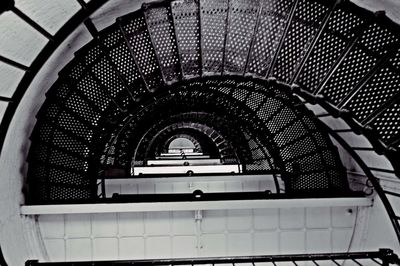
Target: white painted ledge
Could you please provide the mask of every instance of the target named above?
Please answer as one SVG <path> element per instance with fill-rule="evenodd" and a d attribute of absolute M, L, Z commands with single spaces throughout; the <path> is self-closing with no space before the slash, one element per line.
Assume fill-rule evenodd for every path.
<path fill-rule="evenodd" d="M 156 156 L 155 159 L 159 160 L 163 160 L 178 159 L 182 159 L 182 155 L 178 154 L 177 155 L 163 156 Z M 194 159 L 206 159 L 211 157 L 208 155 L 191 155 L 189 158 L 187 155 L 187 158 Z"/>
<path fill-rule="evenodd" d="M 180 165 L 184 165 L 185 162 L 189 165 L 217 165 L 221 164 L 221 160 L 219 159 L 192 159 L 188 158 L 190 159 L 178 159 L 158 160 L 148 160 L 147 162 L 147 166 L 158 165 L 165 166 Z"/>
<path fill-rule="evenodd" d="M 363 197 L 355 198 L 327 198 L 287 199 L 248 200 L 214 201 L 182 202 L 169 202 L 123 203 L 101 204 L 80 204 L 58 205 L 32 205 L 21 206 L 21 215 L 38 215 L 61 214 L 97 213 L 115 213 L 138 212 L 180 211 L 213 210 L 251 209 L 286 208 L 322 207 L 333 207 L 340 206 L 344 207 L 363 206 L 372 206 L 372 199 Z"/>
<path fill-rule="evenodd" d="M 178 166 L 157 166 L 135 167 L 133 169 L 135 176 L 142 174 L 185 174 L 191 170 L 194 174 L 203 174 L 212 173 L 216 174 L 221 173 L 241 173 L 242 169 L 241 165 L 234 164 L 236 165 L 200 165 Z"/>

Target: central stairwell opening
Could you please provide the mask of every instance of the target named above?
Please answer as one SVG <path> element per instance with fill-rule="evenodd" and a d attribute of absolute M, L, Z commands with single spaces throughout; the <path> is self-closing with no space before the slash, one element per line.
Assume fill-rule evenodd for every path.
<path fill-rule="evenodd" d="M 350 260 L 359 265 L 358 259 L 370 259 L 371 263 L 386 265 L 398 262 L 392 252 L 349 254 L 359 228 L 363 226 L 363 217 L 375 198 L 382 202 L 395 237 L 400 238 L 400 229 L 393 205 L 399 195 L 397 191 L 383 189 L 377 176 L 397 180 L 399 168 L 399 94 L 397 82 L 400 78 L 399 26 L 387 18 L 382 12 L 372 13 L 347 1 L 265 0 L 175 0 L 144 4 L 141 9 L 117 19 L 116 23 L 98 33 L 93 40 L 79 50 L 74 58 L 60 73 L 59 78 L 48 92 L 46 100 L 37 116 L 37 122 L 31 137 L 25 206 L 20 211 L 27 216 L 37 215 L 49 261 L 68 261 L 136 258 L 126 250 L 132 245 L 142 250 L 137 258 L 228 256 L 246 255 L 236 261 L 246 263 L 283 261 L 288 262 L 325 260 L 338 266 L 337 260 Z M 325 255 L 306 255 L 253 257 L 272 253 L 312 253 L 317 250 Z M 195 264 L 187 260 L 167 260 L 169 264 Z M 194 261 L 199 264 L 218 263 L 224 259 Z M 63 248 L 64 254 L 51 246 L 55 243 Z M 53 225 L 59 225 L 62 233 L 54 232 Z M 90 251 L 90 257 L 74 245 Z M 166 253 L 156 253 L 153 245 Z M 328 255 L 333 250 L 343 253 Z M 238 263 L 226 258 L 228 264 Z M 78 223 L 88 225 L 80 229 Z M 139 263 L 165 263 L 159 261 Z"/>

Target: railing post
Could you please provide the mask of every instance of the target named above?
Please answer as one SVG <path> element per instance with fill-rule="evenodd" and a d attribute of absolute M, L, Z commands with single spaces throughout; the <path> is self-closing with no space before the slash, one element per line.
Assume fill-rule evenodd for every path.
<path fill-rule="evenodd" d="M 388 266 L 392 264 L 396 264 L 399 265 L 400 263 L 400 261 L 398 257 L 393 251 L 394 250 L 388 249 L 379 249 L 380 257 L 381 255 L 380 259 L 382 260 L 382 266 Z"/>
<path fill-rule="evenodd" d="M 25 262 L 25 266 L 35 266 L 39 264 L 39 261 L 37 260 L 29 260 Z"/>

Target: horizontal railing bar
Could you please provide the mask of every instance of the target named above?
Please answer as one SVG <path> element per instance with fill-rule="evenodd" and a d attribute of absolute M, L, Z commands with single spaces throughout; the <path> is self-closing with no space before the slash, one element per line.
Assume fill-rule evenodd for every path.
<path fill-rule="evenodd" d="M 382 265 L 382 263 L 381 263 L 374 258 L 371 258 L 371 260 L 372 260 L 379 265 Z"/>
<path fill-rule="evenodd" d="M 29 70 L 29 67 L 17 62 L 5 57 L 0 55 L 0 61 L 11 66 L 18 68 L 22 70 L 27 71 Z"/>
<path fill-rule="evenodd" d="M 385 193 L 393 196 L 400 197 L 400 194 L 398 193 L 397 193 L 390 191 L 384 190 Z"/>
<path fill-rule="evenodd" d="M 363 151 L 375 151 L 375 149 L 371 147 L 352 147 L 353 149 L 354 150 L 358 151 L 356 150 Z"/>
<path fill-rule="evenodd" d="M 113 213 L 136 212 L 180 211 L 209 210 L 244 209 L 257 209 L 280 208 L 292 208 L 338 206 L 371 206 L 372 202 L 371 198 L 361 197 L 315 198 L 296 198 L 266 199 L 230 200 L 214 200 L 196 201 L 196 197 L 192 197 L 191 201 L 177 202 L 139 202 L 117 203 L 110 203 L 111 199 L 103 199 L 109 201 L 109 203 L 75 204 L 38 205 L 25 205 L 21 207 L 21 214 L 26 215 L 70 214 L 87 213 Z M 156 198 L 163 194 L 155 194 Z M 276 195 L 285 195 L 283 194 L 273 194 Z"/>
<path fill-rule="evenodd" d="M 234 265 L 237 263 L 259 263 L 270 262 L 274 264 L 277 262 L 311 261 L 333 261 L 338 265 L 334 260 L 352 260 L 354 261 L 358 259 L 376 259 L 378 258 L 386 261 L 389 263 L 398 263 L 398 257 L 391 250 L 387 253 L 383 250 L 377 252 L 359 252 L 337 253 L 302 254 L 280 255 L 258 256 L 245 256 L 223 257 L 200 258 L 182 259 L 167 259 L 147 260 L 113 261 L 94 261 L 90 262 L 90 265 L 115 265 L 120 265 L 120 263 L 125 263 L 124 265 L 144 265 L 150 265 L 154 266 L 163 265 L 199 265 L 210 264 L 214 265 L 223 264 L 230 264 Z M 43 265 L 50 264 L 56 266 L 55 262 L 46 263 L 46 262 L 41 263 L 33 260 L 26 261 L 26 266 Z M 73 265 L 88 265 L 83 261 L 73 262 Z M 59 262 L 57 265 L 70 265 L 72 262 Z"/>
<path fill-rule="evenodd" d="M 369 167 L 370 170 L 373 171 L 383 172 L 388 173 L 395 174 L 395 171 L 393 170 L 379 168 L 373 167 Z"/>
<path fill-rule="evenodd" d="M 13 102 L 13 99 L 8 97 L 0 96 L 0 101 L 5 102 Z"/>
<path fill-rule="evenodd" d="M 10 10 L 13 12 L 19 17 L 23 20 L 33 28 L 44 36 L 48 39 L 52 41 L 54 37 L 53 35 L 52 35 L 37 23 L 24 13 L 16 7 L 15 6 Z"/>
<path fill-rule="evenodd" d="M 281 177 L 281 173 L 271 172 L 266 172 L 266 171 L 261 174 L 246 174 L 242 173 L 236 174 L 219 174 L 195 175 L 191 176 L 183 175 L 171 175 L 161 176 L 163 175 L 156 176 L 136 178 L 128 177 L 119 177 L 117 178 L 104 176 L 104 180 L 109 184 L 117 184 L 121 185 L 136 184 L 141 184 L 149 182 L 165 183 L 188 182 L 198 182 L 229 181 L 233 179 L 240 181 L 248 180 L 259 181 L 272 181 L 274 176 Z"/>
<path fill-rule="evenodd" d="M 333 129 L 336 133 L 340 133 L 355 132 L 353 130 L 349 128 L 350 129 Z"/>

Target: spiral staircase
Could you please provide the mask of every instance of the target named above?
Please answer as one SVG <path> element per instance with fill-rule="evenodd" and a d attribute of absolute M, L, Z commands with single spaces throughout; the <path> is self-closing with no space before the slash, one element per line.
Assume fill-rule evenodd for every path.
<path fill-rule="evenodd" d="M 117 19 L 114 24 L 97 33 L 88 19 L 85 24 L 95 38 L 76 52 L 74 58 L 59 74 L 59 78 L 46 94 L 46 99 L 37 116 L 37 123 L 32 133 L 27 182 L 26 203 L 31 205 L 157 201 L 192 201 L 192 195 L 141 197 L 137 195 L 114 195 L 111 199 L 106 192 L 108 178 L 139 178 L 134 170 L 152 167 L 147 162 L 162 164 L 160 154 L 168 149 L 166 144 L 179 137 L 191 138 L 204 158 L 192 158 L 199 164 L 207 164 L 205 160 L 217 159 L 218 165 L 238 169 L 220 173 L 224 175 L 271 175 L 274 186 L 273 193 L 261 191 L 239 195 L 234 193 L 194 194 L 204 199 L 264 199 L 318 197 L 354 197 L 365 194 L 365 188 L 372 188 L 382 200 L 398 238 L 400 234 L 399 218 L 389 200 L 400 196 L 396 191 L 382 188 L 376 175 L 386 174 L 400 178 L 399 152 L 400 148 L 400 27 L 381 12 L 374 13 L 347 1 L 297 0 L 175 0 L 145 3 L 141 9 Z M 367 179 L 366 184 L 357 188 L 356 183 L 366 181 L 348 178 L 348 171 L 342 162 L 337 143 L 358 163 Z M 361 153 L 371 160 L 385 155 L 386 167 L 370 166 Z M 363 136 L 370 142 L 366 148 L 352 145 L 353 139 Z M 397 262 L 394 256 L 387 260 L 377 256 L 384 265 Z M 182 176 L 199 174 L 189 166 Z M 256 258 L 255 262 L 283 260 L 272 258 Z M 322 258 L 307 256 L 313 261 Z M 191 161 L 184 157 L 181 162 Z"/>

